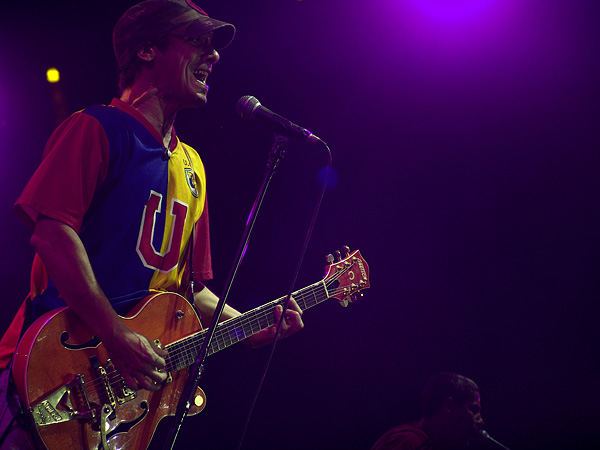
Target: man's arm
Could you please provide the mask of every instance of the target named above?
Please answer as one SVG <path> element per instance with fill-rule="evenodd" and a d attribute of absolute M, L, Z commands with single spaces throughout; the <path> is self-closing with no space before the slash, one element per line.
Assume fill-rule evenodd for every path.
<path fill-rule="evenodd" d="M 157 371 L 165 366 L 164 358 L 167 353 L 153 345 L 147 338 L 129 329 L 116 313 L 97 282 L 85 249 L 77 233 L 69 226 L 59 221 L 41 215 L 35 226 L 31 240 L 31 244 L 41 258 L 50 277 L 68 306 L 89 329 L 101 339 L 118 371 L 132 389 L 143 388 L 153 390 L 159 389 L 161 382 L 165 380 L 167 374 Z"/>
<path fill-rule="evenodd" d="M 206 287 L 194 294 L 194 302 L 202 317 L 202 323 L 204 327 L 209 326 L 215 311 L 219 298 Z M 278 339 L 284 338 L 301 330 L 304 326 L 302 319 L 302 311 L 294 299 L 292 298 L 288 306 L 279 334 Z M 252 336 L 246 340 L 247 344 L 252 347 L 258 347 L 272 343 L 283 309 L 279 304 L 275 309 L 275 314 L 276 324 Z M 223 321 L 238 316 L 242 313 L 226 304 L 219 321 Z"/>

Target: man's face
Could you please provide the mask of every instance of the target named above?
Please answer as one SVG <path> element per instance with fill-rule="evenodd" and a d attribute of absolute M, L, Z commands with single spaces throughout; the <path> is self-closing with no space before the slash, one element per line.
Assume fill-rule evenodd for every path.
<path fill-rule="evenodd" d="M 481 410 L 480 397 L 478 392 L 474 392 L 472 397 L 462 404 L 458 405 L 453 412 L 453 433 L 453 440 L 457 448 L 460 448 L 466 446 L 478 430 L 483 427 L 483 420 L 481 414 Z"/>
<path fill-rule="evenodd" d="M 219 54 L 211 45 L 212 32 L 198 37 L 178 36 L 169 36 L 169 45 L 165 51 L 157 50 L 154 62 L 153 70 L 155 77 L 156 87 L 159 91 L 159 95 L 166 101 L 170 108 L 177 110 L 189 107 L 196 107 L 204 105 L 207 101 L 208 88 L 206 81 L 214 65 L 219 59 Z"/>

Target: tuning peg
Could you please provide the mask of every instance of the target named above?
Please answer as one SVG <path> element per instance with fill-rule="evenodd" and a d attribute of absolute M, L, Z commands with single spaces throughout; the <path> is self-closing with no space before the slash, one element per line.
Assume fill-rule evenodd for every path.
<path fill-rule="evenodd" d="M 326 257 L 326 261 L 328 264 L 332 264 L 334 261 L 334 256 L 332 254 L 328 254 Z"/>
<path fill-rule="evenodd" d="M 360 299 L 364 297 L 363 293 L 361 292 L 359 292 L 351 296 L 352 300 L 352 302 L 358 301 Z"/>
<path fill-rule="evenodd" d="M 344 258 L 347 258 L 349 256 L 350 250 L 349 246 L 343 246 L 342 249 L 342 254 Z"/>
<path fill-rule="evenodd" d="M 336 262 L 338 262 L 342 260 L 341 253 L 338 249 L 334 254 L 335 254 Z"/>

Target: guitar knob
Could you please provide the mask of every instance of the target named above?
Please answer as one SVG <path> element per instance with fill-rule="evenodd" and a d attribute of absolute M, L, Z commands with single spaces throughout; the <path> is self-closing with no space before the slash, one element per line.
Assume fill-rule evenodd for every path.
<path fill-rule="evenodd" d="M 349 246 L 343 246 L 342 249 L 342 253 L 345 259 L 346 258 L 349 256 L 350 250 Z"/>
<path fill-rule="evenodd" d="M 326 261 L 328 264 L 332 264 L 334 261 L 334 256 L 332 254 L 328 254 L 326 257 Z"/>
<path fill-rule="evenodd" d="M 342 259 L 340 251 L 339 250 L 335 252 L 335 257 L 338 262 Z"/>

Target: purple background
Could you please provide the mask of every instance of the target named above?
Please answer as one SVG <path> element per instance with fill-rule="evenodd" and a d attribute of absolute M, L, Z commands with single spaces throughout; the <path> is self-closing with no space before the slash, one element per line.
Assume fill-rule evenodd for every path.
<path fill-rule="evenodd" d="M 242 121 L 234 112 L 238 97 L 254 95 L 267 107 L 315 132 L 331 146 L 337 178 L 328 191 L 296 287 L 312 284 L 322 276 L 325 255 L 345 245 L 360 249 L 370 266 L 372 287 L 362 301 L 341 310 L 333 300 L 305 313 L 306 330 L 279 345 L 247 431 L 244 449 L 367 449 L 390 426 L 418 418 L 418 394 L 426 378 L 442 369 L 460 372 L 476 380 L 481 387 L 483 412 L 490 434 L 513 449 L 595 449 L 599 440 L 599 291 L 600 3 L 595 0 L 308 0 L 206 1 L 200 3 L 212 16 L 235 23 L 239 33 L 211 75 L 208 106 L 179 114 L 178 135 L 197 149 L 207 164 L 216 277 L 210 287 L 220 293 L 261 178 L 273 135 L 260 123 Z M 1 272 L 4 278 L 3 330 L 27 293 L 30 261 L 29 233 L 10 209 L 38 162 L 47 137 L 65 115 L 93 103 L 108 103 L 116 93 L 115 65 L 110 41 L 113 24 L 131 2 L 90 0 L 50 2 L 4 0 L 0 9 L 0 156 Z M 244 311 L 286 293 L 318 190 L 318 173 L 327 159 L 318 147 L 293 140 L 273 182 L 230 302 Z M 235 447 L 268 351 L 236 346 L 209 358 L 203 384 L 208 396 L 207 410 L 185 423 L 177 448 L 229 449 Z M 57 65 L 63 78 L 55 87 L 45 83 L 45 69 Z"/>

